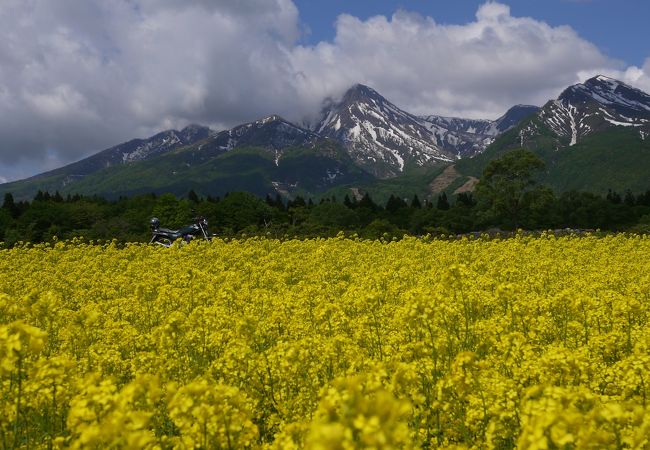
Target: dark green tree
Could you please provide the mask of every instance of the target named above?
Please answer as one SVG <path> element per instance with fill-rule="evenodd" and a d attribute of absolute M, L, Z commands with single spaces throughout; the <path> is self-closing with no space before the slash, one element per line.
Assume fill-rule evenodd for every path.
<path fill-rule="evenodd" d="M 197 204 L 201 201 L 200 200 L 196 192 L 192 189 L 188 192 L 187 199 L 193 204 Z"/>
<path fill-rule="evenodd" d="M 522 220 L 528 211 L 530 205 L 541 192 L 537 187 L 535 178 L 536 172 L 542 170 L 545 166 L 543 161 L 536 154 L 524 149 L 518 149 L 506 153 L 500 157 L 489 162 L 476 188 L 476 195 L 484 220 L 509 228 L 517 228 L 522 224 Z"/>
<path fill-rule="evenodd" d="M 557 201 L 557 211 L 560 219 L 559 228 L 603 228 L 607 220 L 606 213 L 609 203 L 607 200 L 592 193 L 572 191 L 562 193 Z"/>
<path fill-rule="evenodd" d="M 391 214 L 395 214 L 399 210 L 407 207 L 407 203 L 399 197 L 394 195 L 391 195 L 388 200 L 385 206 L 386 211 Z"/>
<path fill-rule="evenodd" d="M 436 209 L 430 208 L 422 208 L 414 211 L 410 218 L 409 229 L 410 233 L 418 235 L 426 234 L 439 225 L 441 213 Z"/>
<path fill-rule="evenodd" d="M 458 194 L 457 193 L 456 202 L 457 204 L 461 204 L 465 206 L 471 207 L 475 205 L 476 203 L 471 192 L 462 192 Z"/>
<path fill-rule="evenodd" d="M 646 206 L 650 207 L 650 190 L 648 190 L 644 193 L 638 195 L 637 200 L 637 204 L 641 206 Z"/>
<path fill-rule="evenodd" d="M 614 204 L 620 204 L 622 201 L 621 195 L 610 189 L 608 189 L 608 192 L 606 198 L 608 201 Z"/>
<path fill-rule="evenodd" d="M 304 207 L 303 208 L 307 206 L 307 204 L 305 200 L 302 196 L 298 195 L 293 200 L 289 200 L 287 207 L 289 208 L 302 207 Z"/>
<path fill-rule="evenodd" d="M 354 211 L 344 205 L 333 202 L 326 202 L 316 206 L 310 210 L 308 220 L 309 223 L 329 229 L 336 232 L 339 231 L 351 229 L 357 225 L 357 217 Z"/>
<path fill-rule="evenodd" d="M 437 205 L 437 209 L 442 210 L 449 210 L 450 206 L 447 196 L 445 192 L 441 192 L 443 193 L 438 196 Z"/>
<path fill-rule="evenodd" d="M 20 210 L 14 201 L 14 196 L 10 193 L 6 193 L 4 197 L 4 201 L 2 207 L 3 210 L 7 211 L 12 218 L 17 218 Z"/>
<path fill-rule="evenodd" d="M 417 195 L 418 194 L 415 194 L 411 202 L 411 208 L 418 209 L 422 208 L 422 205 Z"/>
<path fill-rule="evenodd" d="M 215 205 L 215 228 L 229 232 L 239 232 L 245 229 L 254 229 L 258 227 L 263 227 L 271 221 L 272 215 L 271 208 L 261 199 L 252 194 L 243 192 L 234 192 Z"/>
<path fill-rule="evenodd" d="M 528 194 L 528 200 L 527 211 L 524 217 L 521 218 L 521 225 L 528 229 L 546 229 L 557 228 L 561 220 L 558 210 L 558 201 L 555 194 L 552 189 L 546 186 L 538 186 L 534 192 Z"/>
<path fill-rule="evenodd" d="M 361 200 L 359 201 L 358 206 L 360 208 L 366 208 L 375 211 L 378 209 L 378 205 L 374 202 L 368 193 L 366 192 L 363 196 Z"/>
<path fill-rule="evenodd" d="M 375 219 L 364 228 L 361 233 L 363 237 L 371 239 L 378 239 L 383 238 L 390 239 L 403 236 L 405 232 L 392 223 L 385 219 Z"/>
<path fill-rule="evenodd" d="M 281 193 L 276 193 L 274 204 L 274 207 L 281 211 L 284 211 L 285 209 L 285 205 L 281 195 L 279 194 Z"/>
<path fill-rule="evenodd" d="M 13 220 L 9 211 L 4 208 L 0 208 L 0 242 L 4 241 L 5 235 L 7 230 L 12 224 Z"/>
<path fill-rule="evenodd" d="M 177 228 L 188 224 L 192 218 L 191 206 L 187 200 L 179 200 L 172 194 L 167 193 L 162 195 L 156 199 L 154 209 L 153 207 L 152 215 L 160 220 L 161 226 L 169 228 Z"/>

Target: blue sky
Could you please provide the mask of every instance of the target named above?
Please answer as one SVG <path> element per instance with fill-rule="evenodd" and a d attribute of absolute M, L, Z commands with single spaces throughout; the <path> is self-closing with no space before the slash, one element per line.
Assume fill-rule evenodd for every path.
<path fill-rule="evenodd" d="M 193 122 L 221 130 L 276 113 L 298 123 L 316 119 L 326 98 L 338 98 L 355 83 L 368 84 L 396 105 L 412 113 L 494 119 L 516 104 L 542 105 L 569 86 L 599 74 L 610 76 L 650 93 L 650 0 L 165 0 L 0 0 L 0 182 L 23 178 L 64 165 L 134 138 L 145 138 L 165 129 L 179 129 Z"/>
<path fill-rule="evenodd" d="M 502 2 L 510 6 L 512 14 L 516 16 L 529 16 L 554 26 L 569 25 L 583 37 L 597 45 L 603 52 L 628 64 L 642 65 L 645 59 L 650 56 L 650 0 L 506 0 Z M 299 9 L 301 19 L 311 31 L 302 38 L 305 43 L 314 44 L 323 40 L 333 40 L 335 33 L 334 25 L 337 17 L 343 13 L 350 14 L 363 19 L 378 15 L 390 16 L 399 9 L 415 12 L 433 18 L 436 22 L 446 24 L 462 24 L 474 20 L 477 8 L 486 1 L 470 0 L 329 0 L 324 1 L 306 0 L 294 0 Z"/>

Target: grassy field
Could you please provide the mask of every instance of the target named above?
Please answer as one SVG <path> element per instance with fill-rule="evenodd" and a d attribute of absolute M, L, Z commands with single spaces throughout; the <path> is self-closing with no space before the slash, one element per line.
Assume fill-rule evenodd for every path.
<path fill-rule="evenodd" d="M 338 238 L 294 241 L 260 239 L 216 241 L 166 249 L 144 245 L 91 245 L 76 241 L 0 250 L 0 448 L 257 448 L 294 449 L 491 448 L 495 449 L 646 448 L 650 445 L 649 377 L 650 371 L 650 238 L 637 236 L 557 237 L 543 235 L 499 240 L 465 239 L 453 241 L 406 238 L 396 243 Z"/>

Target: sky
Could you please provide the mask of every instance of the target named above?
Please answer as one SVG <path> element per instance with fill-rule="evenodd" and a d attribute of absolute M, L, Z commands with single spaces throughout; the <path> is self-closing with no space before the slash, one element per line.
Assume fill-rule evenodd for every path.
<path fill-rule="evenodd" d="M 565 88 L 597 74 L 609 75 L 650 93 L 650 29 L 646 26 L 650 11 L 649 0 L 455 0 L 327 0 L 0 0 L 0 182 L 23 178 L 67 164 L 129 139 L 147 137 L 163 130 L 198 123 L 220 130 L 276 113 L 297 122 L 316 119 L 325 98 L 336 99 L 355 83 L 368 84 L 400 107 L 412 113 L 495 119 L 516 103 L 542 105 Z"/>
<path fill-rule="evenodd" d="M 643 65 L 645 59 L 650 56 L 650 32 L 646 30 L 650 13 L 650 0 L 511 0 L 502 2 L 510 7 L 512 15 L 520 17 L 531 17 L 555 27 L 565 25 L 571 26 L 579 35 L 598 46 L 605 54 L 629 64 Z M 434 18 L 438 24 L 464 24 L 473 20 L 477 10 L 486 0 L 457 0 L 453 1 L 435 0 L 330 0 L 326 1 L 298 0 L 294 2 L 299 8 L 302 22 L 307 28 L 302 40 L 307 43 L 314 44 L 322 40 L 332 40 L 335 36 L 334 25 L 338 16 L 344 12 L 366 20 L 375 15 L 391 16 L 395 11 L 400 9 L 417 13 Z"/>

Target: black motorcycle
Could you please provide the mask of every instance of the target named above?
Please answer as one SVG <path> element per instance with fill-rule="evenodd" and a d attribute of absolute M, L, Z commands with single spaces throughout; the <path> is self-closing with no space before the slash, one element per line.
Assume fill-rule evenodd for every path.
<path fill-rule="evenodd" d="M 201 216 L 194 217 L 194 223 L 177 230 L 173 230 L 165 228 L 161 228 L 159 220 L 155 217 L 150 220 L 150 228 L 152 232 L 152 237 L 150 243 L 161 245 L 169 248 L 176 240 L 181 239 L 183 243 L 188 243 L 194 239 L 204 239 L 208 241 L 212 238 L 208 228 L 208 222 L 206 218 Z"/>

